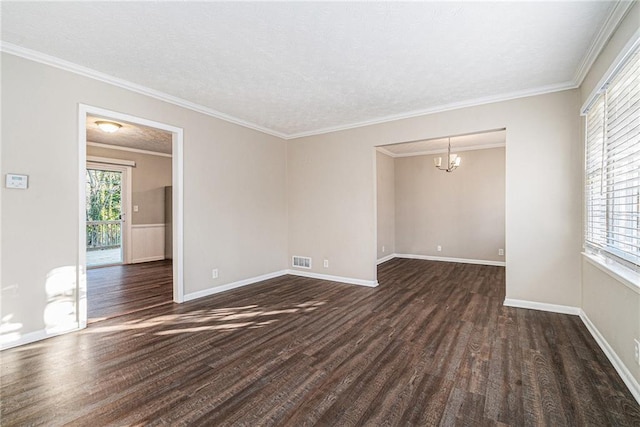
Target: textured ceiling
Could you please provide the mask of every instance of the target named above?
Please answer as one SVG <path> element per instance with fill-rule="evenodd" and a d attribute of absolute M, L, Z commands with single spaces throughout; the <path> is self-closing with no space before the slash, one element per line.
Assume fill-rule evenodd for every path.
<path fill-rule="evenodd" d="M 167 154 L 171 154 L 172 148 L 172 134 L 158 129 L 122 121 L 88 115 L 86 121 L 87 141 L 117 146 L 156 152 Z M 119 130 L 113 133 L 107 133 L 99 129 L 95 122 L 101 120 L 112 121 L 123 125 Z"/>
<path fill-rule="evenodd" d="M 499 2 L 71 2 L 2 2 L 2 41 L 45 54 L 177 97 L 247 124 L 289 137 L 427 112 L 459 105 L 575 86 L 575 75 L 615 4 L 601 1 Z"/>

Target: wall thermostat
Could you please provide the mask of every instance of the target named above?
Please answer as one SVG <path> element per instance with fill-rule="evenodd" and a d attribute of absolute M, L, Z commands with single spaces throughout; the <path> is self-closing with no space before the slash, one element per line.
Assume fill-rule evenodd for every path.
<path fill-rule="evenodd" d="M 6 188 L 13 189 L 28 189 L 28 175 L 10 174 L 6 174 Z"/>

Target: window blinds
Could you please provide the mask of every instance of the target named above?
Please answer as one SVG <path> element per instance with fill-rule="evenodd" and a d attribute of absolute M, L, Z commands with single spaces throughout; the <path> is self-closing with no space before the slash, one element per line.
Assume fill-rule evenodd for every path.
<path fill-rule="evenodd" d="M 606 256 L 610 256 L 639 271 L 640 263 L 640 49 L 636 49 L 623 66 L 604 88 L 587 113 L 586 140 L 586 169 L 585 185 L 586 217 L 585 236 L 586 246 Z"/>

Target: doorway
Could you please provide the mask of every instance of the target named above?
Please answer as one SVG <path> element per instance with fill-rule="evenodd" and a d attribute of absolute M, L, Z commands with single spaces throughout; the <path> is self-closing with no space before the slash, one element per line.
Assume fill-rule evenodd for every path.
<path fill-rule="evenodd" d="M 183 153 L 183 130 L 177 127 L 91 106 L 79 105 L 79 174 L 81 178 L 79 192 L 80 236 L 79 241 L 77 309 L 80 327 L 86 327 L 88 320 L 88 301 L 87 268 L 106 266 L 98 269 L 103 276 L 113 270 L 114 276 L 123 275 L 120 270 L 139 269 L 142 264 L 130 263 L 161 264 L 156 265 L 165 277 L 168 271 L 171 282 L 167 301 L 183 302 L 183 239 L 182 235 Z M 170 159 L 166 159 L 171 170 L 170 182 L 164 184 L 162 193 L 168 192 L 170 204 L 166 209 L 170 212 L 167 238 L 171 243 L 170 253 L 166 254 L 162 247 L 162 259 L 169 258 L 167 262 L 139 256 L 131 259 L 142 250 L 132 245 L 132 233 L 151 233 L 156 232 L 147 224 L 133 225 L 137 205 L 131 205 L 132 172 L 135 162 L 119 164 L 92 155 L 87 157 L 87 119 L 97 117 L 129 124 L 134 127 L 151 129 L 169 136 Z M 139 238 L 139 242 L 147 243 L 149 239 Z M 138 153 L 143 151 L 134 149 L 127 150 Z M 146 211 L 141 204 L 141 214 Z M 120 159 L 127 157 L 119 154 Z M 165 224 L 152 224 L 158 226 Z M 160 223 L 165 221 L 155 220 Z"/>
<path fill-rule="evenodd" d="M 130 168 L 126 166 L 111 165 L 88 162 L 86 172 L 86 252 L 87 268 L 127 263 L 128 257 L 127 243 L 129 240 L 130 231 L 127 207 L 131 198 L 129 180 Z"/>
<path fill-rule="evenodd" d="M 374 153 L 376 177 L 376 252 L 378 265 L 396 258 L 502 266 L 506 265 L 505 239 L 506 137 L 507 132 L 504 128 L 466 134 L 376 146 Z"/>

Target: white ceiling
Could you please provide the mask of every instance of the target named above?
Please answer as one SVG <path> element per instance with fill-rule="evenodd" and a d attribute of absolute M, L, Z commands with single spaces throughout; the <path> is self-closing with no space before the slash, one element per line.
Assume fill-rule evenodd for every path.
<path fill-rule="evenodd" d="M 156 97 L 171 95 L 171 100 L 210 114 L 284 137 L 294 137 L 496 100 L 575 87 L 607 36 L 599 31 L 621 17 L 614 14 L 625 7 L 604 1 L 494 2 L 63 2 L 1 2 L 3 51 L 35 57 L 41 53 L 143 86 Z"/>
<path fill-rule="evenodd" d="M 172 134 L 166 131 L 141 125 L 113 119 L 88 115 L 86 121 L 87 142 L 112 145 L 113 146 L 130 148 L 167 154 L 171 154 L 172 150 Z M 112 121 L 118 123 L 122 126 L 119 130 L 113 133 L 107 133 L 99 129 L 95 122 L 101 120 Z"/>

